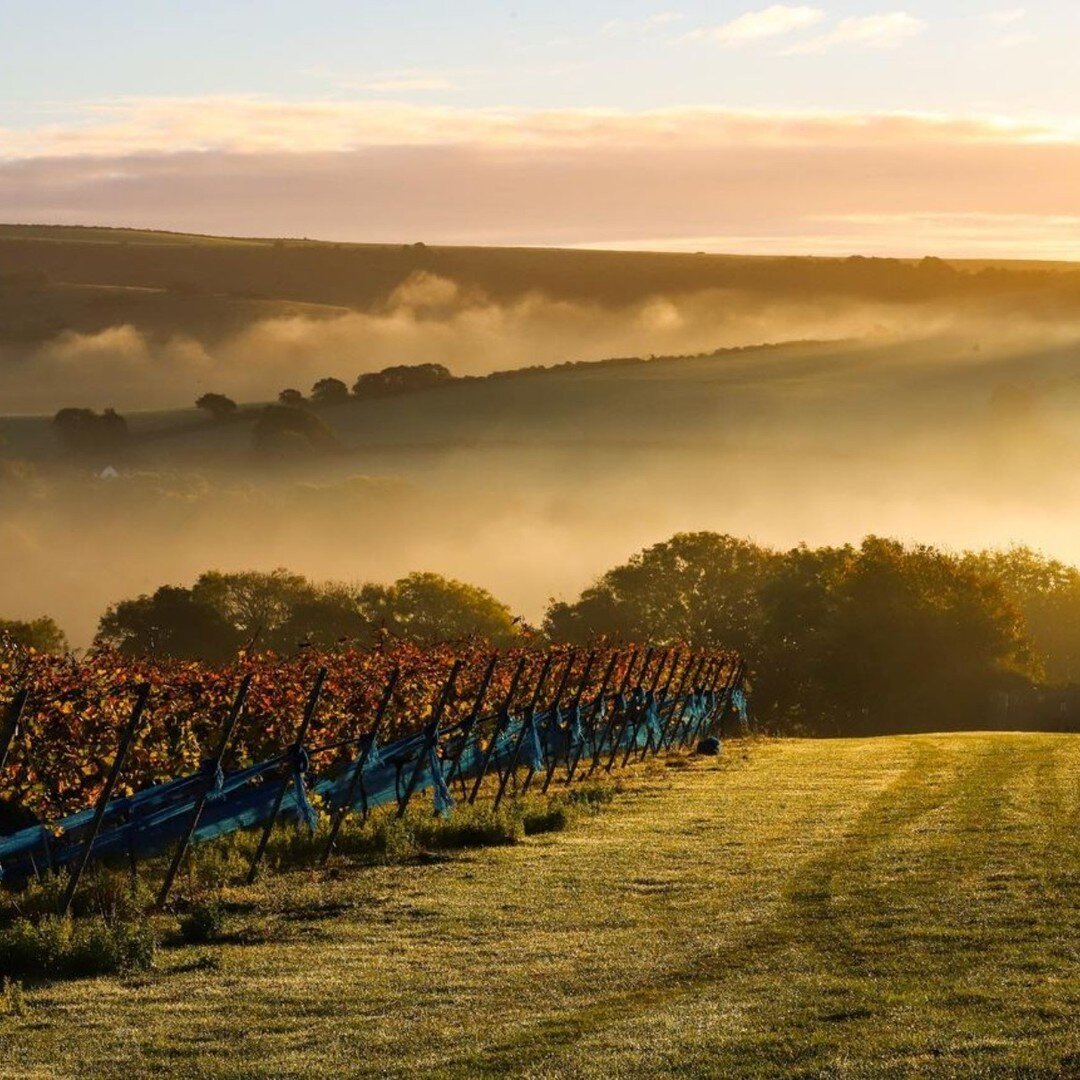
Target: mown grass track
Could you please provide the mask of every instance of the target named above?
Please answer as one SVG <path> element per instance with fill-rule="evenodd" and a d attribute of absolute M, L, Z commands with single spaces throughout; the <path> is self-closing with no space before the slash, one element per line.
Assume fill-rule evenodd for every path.
<path fill-rule="evenodd" d="M 0 1018 L 0 1076 L 476 1076 L 777 1076 L 1076 1077 L 1080 1063 L 1080 736 L 997 733 L 730 744 L 723 759 L 648 765 L 626 775 L 627 790 L 606 811 L 565 833 L 422 865 L 276 877 L 230 897 L 262 930 L 257 943 L 168 951 L 150 976 L 32 988 L 27 1016 Z M 221 960 L 215 970 L 199 964 L 207 954 Z"/>

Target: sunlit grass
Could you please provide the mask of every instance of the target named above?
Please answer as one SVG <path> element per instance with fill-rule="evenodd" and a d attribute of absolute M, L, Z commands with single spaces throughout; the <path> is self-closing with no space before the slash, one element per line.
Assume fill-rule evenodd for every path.
<path fill-rule="evenodd" d="M 395 864 L 340 855 L 327 871 L 289 870 L 224 890 L 220 943 L 166 948 L 151 973 L 24 988 L 18 1010 L 0 1011 L 0 1076 L 468 1076 L 498 1074 L 545 1076 L 1075 1076 L 1080 1065 L 1080 849 L 1080 736 L 983 734 L 754 743 L 676 770 L 656 761 L 626 774 L 611 805 L 575 820 L 571 828 L 496 846 L 447 850 Z"/>

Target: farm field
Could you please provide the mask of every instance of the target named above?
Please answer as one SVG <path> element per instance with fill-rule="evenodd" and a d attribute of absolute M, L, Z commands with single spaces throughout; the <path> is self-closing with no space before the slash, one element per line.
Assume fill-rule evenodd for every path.
<path fill-rule="evenodd" d="M 721 759 L 669 758 L 624 773 L 625 790 L 608 809 L 563 833 L 409 866 L 282 875 L 228 897 L 264 930 L 255 943 L 166 950 L 150 975 L 31 988 L 25 1017 L 0 1016 L 0 1077 L 531 1075 L 1070 1077 L 1080 1075 L 1080 736 L 976 733 L 853 740 L 785 740 L 730 743 Z"/>

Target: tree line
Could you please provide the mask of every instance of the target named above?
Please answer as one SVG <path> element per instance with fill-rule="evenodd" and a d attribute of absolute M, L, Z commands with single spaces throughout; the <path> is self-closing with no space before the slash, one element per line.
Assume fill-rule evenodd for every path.
<path fill-rule="evenodd" d="M 995 700 L 1040 686 L 1080 684 L 1080 570 L 1026 549 L 961 554 L 872 536 L 857 545 L 774 549 L 728 535 L 700 532 L 679 534 L 642 551 L 602 575 L 573 600 L 552 600 L 538 627 L 530 627 L 487 590 L 429 573 L 413 573 L 389 585 L 318 584 L 288 571 L 203 574 L 191 587 L 170 586 L 111 605 L 100 621 L 97 642 L 131 656 L 150 655 L 225 662 L 246 646 L 289 654 L 309 646 L 372 645 L 389 637 L 425 644 L 475 637 L 503 646 L 523 639 L 578 644 L 639 641 L 693 647 L 717 645 L 738 649 L 750 660 L 757 717 L 773 730 L 854 734 L 985 725 Z M 0 633 L 54 651 L 66 645 L 56 625 L 39 619 L 36 643 L 28 624 L 0 623 Z"/>

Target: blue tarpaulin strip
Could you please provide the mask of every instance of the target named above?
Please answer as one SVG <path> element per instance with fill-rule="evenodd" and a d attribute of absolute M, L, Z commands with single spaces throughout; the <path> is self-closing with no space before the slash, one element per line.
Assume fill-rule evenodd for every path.
<path fill-rule="evenodd" d="M 617 723 L 607 735 L 603 708 L 597 715 L 591 739 L 582 732 L 580 709 L 574 707 L 565 718 L 557 708 L 508 722 L 494 737 L 491 765 L 501 770 L 512 763 L 543 769 L 546 755 L 539 735 L 544 732 L 548 761 L 564 758 L 584 742 L 592 742 L 590 750 L 643 747 L 659 745 L 659 735 L 686 705 L 679 734 L 683 738 L 699 724 L 707 724 L 721 705 L 722 695 L 699 692 L 660 702 L 650 695 L 612 696 L 614 708 L 646 708 L 645 723 L 625 724 L 620 736 Z M 212 797 L 206 802 L 192 841 L 199 843 L 267 822 L 279 787 L 271 780 L 288 778 L 289 788 L 281 802 L 280 819 L 317 826 L 317 814 L 307 792 L 332 809 L 341 808 L 356 764 L 349 762 L 309 784 L 307 757 L 285 753 L 250 767 L 212 776 Z M 185 831 L 195 804 L 207 785 L 208 766 L 195 774 L 167 781 L 110 803 L 91 856 L 96 859 L 119 855 L 146 857 L 168 850 Z M 58 868 L 76 859 L 82 848 L 81 834 L 95 816 L 92 807 L 58 821 L 54 826 L 35 825 L 0 839 L 0 871 L 10 879 L 25 879 L 43 865 Z M 371 750 L 363 772 L 363 791 L 356 794 L 355 803 L 374 808 L 398 800 L 401 767 L 414 764 L 425 751 L 425 736 L 418 733 Z M 465 739 L 454 774 L 463 778 L 477 775 L 487 752 L 477 724 L 470 733 L 454 726 L 444 729 L 444 739 Z M 433 788 L 437 813 L 448 813 L 453 803 L 434 747 L 417 783 L 417 789 Z M 745 697 L 740 690 L 733 703 L 741 715 L 745 709 Z"/>

